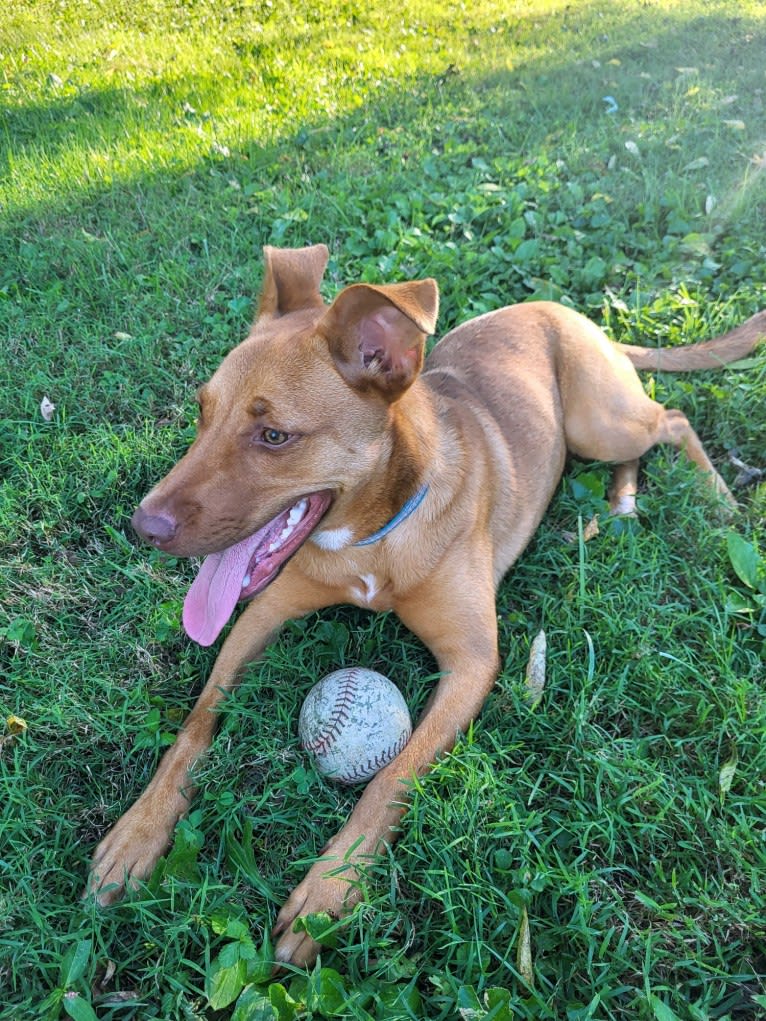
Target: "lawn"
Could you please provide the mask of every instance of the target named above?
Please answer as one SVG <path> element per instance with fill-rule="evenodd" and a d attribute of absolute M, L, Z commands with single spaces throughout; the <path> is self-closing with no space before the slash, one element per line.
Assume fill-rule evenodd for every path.
<path fill-rule="evenodd" d="M 329 935 L 316 969 L 270 977 L 268 934 L 279 905 L 349 812 L 357 794 L 322 779 L 298 745 L 297 714 L 308 687 L 331 669 L 361 663 L 394 678 L 416 713 L 433 683 L 434 663 L 393 617 L 341 609 L 291 624 L 228 702 L 212 753 L 198 768 L 200 794 L 165 860 L 143 889 L 107 911 L 79 899 L 93 846 L 141 791 L 192 704 L 217 652 L 192 645 L 180 627 L 180 607 L 194 567 L 137 545 L 128 522 L 134 506 L 194 436 L 195 389 L 248 329 L 259 290 L 262 245 L 328 244 L 327 298 L 345 283 L 437 277 L 441 290 L 440 334 L 467 317 L 512 302 L 552 297 L 589 314 L 617 339 L 650 345 L 688 343 L 725 331 L 766 305 L 766 7 L 756 0 L 481 0 L 403 0 L 393 9 L 335 0 L 6 0 L 0 20 L 0 217 L 0 1019 L 398 1019 L 694 1021 L 766 1018 L 766 486 L 766 354 L 762 348 L 737 366 L 693 376 L 645 375 L 651 394 L 686 412 L 741 503 L 737 517 L 723 521 L 685 460 L 659 449 L 644 460 L 639 519 L 621 530 L 603 524 L 606 466 L 572 462 L 535 540 L 501 587 L 498 604 L 503 671 L 479 721 L 416 787 L 396 852 L 370 869 L 362 905 Z M 533 710 L 522 685 L 532 639 L 544 627 L 548 641 L 547 687 Z M 601 513 L 601 532 L 585 543 L 582 527 Z"/>

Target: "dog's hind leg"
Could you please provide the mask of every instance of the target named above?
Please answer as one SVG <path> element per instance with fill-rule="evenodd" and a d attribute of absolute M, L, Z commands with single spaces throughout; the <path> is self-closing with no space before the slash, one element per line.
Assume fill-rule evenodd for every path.
<path fill-rule="evenodd" d="M 698 467 L 703 471 L 705 480 L 730 507 L 735 508 L 737 504 L 728 487 L 711 462 L 698 436 L 683 413 L 676 409 L 667 409 L 649 400 L 656 410 L 655 419 L 650 429 L 645 430 L 635 449 L 646 444 L 641 454 L 660 443 L 668 443 L 681 451 Z M 610 511 L 614 515 L 635 515 L 639 458 L 635 457 L 616 464 L 609 492 Z M 619 447 L 622 454 L 630 449 L 630 444 L 625 445 L 624 438 Z"/>
<path fill-rule="evenodd" d="M 630 513 L 634 506 L 637 460 L 656 444 L 667 443 L 684 452 L 689 459 L 703 471 L 709 484 L 733 508 L 737 503 L 706 453 L 698 436 L 681 410 L 666 408 L 646 395 L 632 367 L 621 373 L 611 373 L 609 363 L 603 362 L 599 388 L 576 388 L 573 396 L 564 401 L 565 419 L 564 425 L 568 451 L 584 459 L 618 463 L 610 498 L 613 513 Z M 582 393 L 598 389 L 598 398 L 583 399 Z M 623 500 L 625 509 L 616 510 Z"/>
<path fill-rule="evenodd" d="M 636 512 L 636 498 L 638 482 L 638 471 L 639 463 L 638 458 L 615 466 L 609 491 L 610 514 L 616 516 L 634 516 Z"/>
<path fill-rule="evenodd" d="M 668 443 L 683 451 L 689 459 L 706 473 L 706 479 L 718 494 L 733 508 L 737 508 L 737 503 L 725 482 L 713 466 L 698 436 L 683 413 L 676 409 L 663 409 L 664 413 L 660 425 L 659 436 L 654 442 L 663 442 Z"/>

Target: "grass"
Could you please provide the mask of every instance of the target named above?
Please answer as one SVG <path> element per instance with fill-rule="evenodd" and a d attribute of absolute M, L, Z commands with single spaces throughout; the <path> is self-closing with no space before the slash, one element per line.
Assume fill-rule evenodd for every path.
<path fill-rule="evenodd" d="M 602 508 L 606 468 L 573 463 L 534 542 L 502 587 L 498 604 L 504 668 L 483 715 L 450 756 L 418 784 L 395 856 L 370 870 L 364 903 L 323 954 L 320 969 L 269 985 L 262 962 L 276 907 L 351 808 L 355 795 L 322 781 L 297 746 L 297 711 L 309 684 L 341 664 L 364 663 L 396 679 L 414 710 L 424 703 L 434 665 L 394 619 L 345 610 L 290 625 L 228 704 L 212 755 L 199 769 L 202 791 L 165 864 L 142 892 L 104 913 L 78 900 L 92 847 L 141 790 L 190 706 L 216 652 L 193 647 L 178 629 L 189 566 L 134 546 L 127 521 L 135 503 L 183 450 L 193 432 L 193 391 L 247 328 L 257 294 L 261 244 L 329 243 L 328 298 L 342 283 L 437 276 L 442 290 L 441 332 L 472 314 L 537 295 L 570 302 L 628 341 L 686 343 L 725 330 L 766 304 L 764 6 L 752 0 L 564 4 L 555 0 L 465 5 L 427 0 L 370 8 L 349 2 L 9 0 L 0 29 L 3 107 L 0 264 L 0 710 L 7 723 L 0 748 L 0 1018 L 352 1018 L 751 1019 L 766 1016 L 766 744 L 763 489 L 739 489 L 742 512 L 731 527 L 719 523 L 689 469 L 662 450 L 647 458 L 640 525 L 578 545 L 563 537 Z M 740 368 L 688 378 L 646 378 L 657 397 L 686 410 L 729 482 L 728 452 L 763 469 L 766 363 L 761 352 Z M 548 687 L 537 711 L 527 709 L 521 683 L 531 638 L 544 626 L 549 642 Z M 252 984 L 235 1010 L 219 987 L 249 955 Z M 44 395 L 57 405 L 50 423 L 38 411 Z"/>

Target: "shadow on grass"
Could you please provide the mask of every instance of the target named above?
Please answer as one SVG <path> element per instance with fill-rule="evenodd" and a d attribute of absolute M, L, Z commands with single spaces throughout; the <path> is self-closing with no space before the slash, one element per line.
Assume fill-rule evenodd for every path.
<path fill-rule="evenodd" d="M 682 10 L 660 13 L 651 8 L 606 17 L 598 3 L 561 11 L 559 30 L 572 39 L 572 47 L 537 55 L 543 22 L 534 12 L 503 19 L 503 35 L 485 31 L 480 45 L 492 49 L 489 62 L 476 69 L 446 62 L 441 73 L 410 76 L 398 83 L 385 76 L 362 96 L 360 107 L 335 116 L 306 117 L 294 131 L 273 130 L 276 118 L 264 123 L 264 137 L 246 137 L 235 125 L 232 161 L 223 161 L 213 130 L 206 139 L 210 150 L 198 153 L 199 165 L 174 166 L 172 136 L 216 122 L 217 110 L 231 98 L 225 79 L 239 77 L 243 90 L 235 97 L 255 110 L 274 102 L 283 116 L 290 108 L 292 84 L 269 71 L 269 58 L 278 48 L 242 38 L 228 40 L 233 72 L 183 75 L 172 69 L 138 87 L 82 88 L 61 80 L 49 82 L 50 100 L 4 106 L 0 158 L 8 169 L 28 158 L 49 164 L 75 147 L 81 151 L 84 171 L 92 154 L 108 156 L 110 148 L 141 129 L 166 135 L 171 143 L 166 149 L 151 136 L 160 154 L 169 154 L 170 169 L 146 167 L 123 178 L 117 165 L 107 167 L 108 183 L 84 180 L 79 199 L 76 191 L 62 203 L 54 198 L 7 210 L 13 224 L 87 212 L 103 193 L 163 190 L 179 174 L 205 174 L 211 162 L 233 168 L 240 159 L 274 171 L 274 152 L 279 151 L 283 170 L 293 159 L 297 164 L 327 139 L 341 165 L 343 147 L 359 148 L 360 132 L 397 129 L 422 148 L 452 121 L 460 121 L 461 104 L 478 119 L 474 130 L 467 117 L 460 134 L 465 142 L 476 142 L 484 159 L 508 149 L 534 155 L 533 145 L 552 151 L 563 134 L 580 131 L 582 150 L 593 144 L 597 160 L 615 125 L 637 129 L 654 116 L 666 117 L 668 101 L 677 106 L 688 100 L 687 114 L 671 123 L 675 150 L 689 151 L 689 143 L 712 128 L 704 106 L 717 100 L 725 104 L 733 89 L 737 90 L 730 120 L 753 95 L 753 113 L 763 111 L 762 68 L 759 56 L 766 47 L 766 31 L 761 20 L 718 13 L 693 18 Z M 308 60 L 318 42 L 305 30 L 281 41 Z M 593 38 L 582 35 L 594 12 L 604 19 L 604 31 Z M 377 167 L 368 169 L 384 177 L 397 169 L 386 161 L 383 140 Z M 694 95 L 705 92 L 704 104 L 695 107 Z M 369 85 L 358 71 L 360 89 Z"/>
<path fill-rule="evenodd" d="M 441 72 L 373 86 L 361 107 L 335 116 L 318 115 L 266 139 L 216 121 L 216 111 L 228 96 L 218 73 L 181 78 L 174 72 L 140 87 L 87 90 L 5 111 L 2 160 L 20 167 L 29 157 L 43 165 L 80 153 L 83 183 L 66 194 L 7 210 L 7 236 L 0 244 L 0 297 L 6 296 L 2 326 L 13 365 L 5 366 L 6 377 L 21 366 L 41 389 L 76 372 L 85 346 L 96 368 L 81 381 L 79 409 L 96 408 L 89 392 L 108 378 L 116 397 L 105 411 L 116 419 L 135 413 L 119 379 L 125 368 L 136 378 L 166 378 L 148 392 L 149 413 L 161 418 L 181 398 L 166 365 L 192 387 L 247 327 L 258 278 L 261 245 L 326 241 L 333 250 L 327 289 L 354 279 L 436 275 L 442 285 L 442 329 L 473 312 L 529 296 L 551 272 L 550 260 L 535 259 L 535 237 L 558 217 L 570 223 L 590 196 L 573 181 L 583 178 L 594 192 L 609 189 L 614 230 L 607 247 L 618 251 L 635 224 L 645 230 L 645 248 L 656 252 L 673 216 L 677 234 L 700 230 L 709 174 L 737 195 L 749 158 L 741 137 L 718 138 L 727 110 L 714 105 L 737 89 L 751 124 L 762 102 L 760 61 L 751 58 L 766 41 L 761 21 L 718 14 L 692 19 L 681 10 L 659 16 L 650 8 L 601 19 L 605 30 L 593 39 L 582 28 L 592 21 L 591 8 L 562 11 L 560 28 L 573 45 L 541 58 L 535 49 L 544 27 L 535 15 L 507 17 L 495 38 L 488 28 L 480 42 L 492 56 L 480 69 L 446 64 Z M 575 225 L 585 236 L 580 252 L 562 253 L 558 263 L 581 261 L 566 282 L 579 303 L 620 281 L 605 277 L 607 256 L 587 250 L 591 213 Z M 125 175 L 112 152 L 135 130 L 149 130 L 160 166 L 141 165 Z M 264 93 L 262 78 L 237 94 L 238 103 L 290 105 L 290 81 L 271 81 Z M 529 261 L 519 268 L 502 241 L 525 215 Z M 193 159 L 176 139 L 190 133 L 201 142 Z M 309 54 L 315 42 L 305 35 L 292 43 Z M 625 144 L 638 138 L 641 159 L 626 153 Z M 763 205 L 750 206 L 747 223 L 756 223 Z M 691 153 L 705 166 L 686 171 Z M 612 96 L 619 109 L 611 115 L 604 97 Z M 233 71 L 250 74 L 251 64 L 243 61 Z M 231 47 L 241 54 L 248 44 L 235 40 Z M 641 247 L 627 255 L 641 263 Z M 695 251 L 678 258 L 700 262 Z"/>

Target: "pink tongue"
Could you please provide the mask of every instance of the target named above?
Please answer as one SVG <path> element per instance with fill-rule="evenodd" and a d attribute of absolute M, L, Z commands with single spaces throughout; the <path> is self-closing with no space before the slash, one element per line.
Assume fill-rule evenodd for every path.
<path fill-rule="evenodd" d="M 250 560 L 263 536 L 263 529 L 254 535 L 223 551 L 206 557 L 198 574 L 187 594 L 183 609 L 183 625 L 190 638 L 205 647 L 213 643 L 229 619 L 240 597 L 243 582 Z"/>

